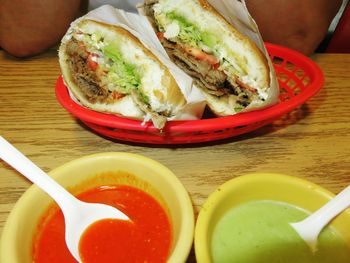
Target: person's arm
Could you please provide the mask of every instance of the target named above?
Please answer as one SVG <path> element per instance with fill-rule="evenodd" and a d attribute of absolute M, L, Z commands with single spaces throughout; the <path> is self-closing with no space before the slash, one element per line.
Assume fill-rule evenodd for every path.
<path fill-rule="evenodd" d="M 254 0 L 246 0 L 247 6 L 252 16 L 257 22 L 260 31 L 265 41 L 278 44 L 292 48 L 308 55 L 315 51 L 317 47 L 326 35 L 329 25 L 341 6 L 342 0 Z"/>
<path fill-rule="evenodd" d="M 33 0 L 29 1 L 23 0 L 1 0 L 0 9 L 0 47 L 12 55 L 19 57 L 24 57 L 38 54 L 56 44 L 61 38 L 67 30 L 69 25 L 80 13 L 81 5 L 82 0 Z"/>

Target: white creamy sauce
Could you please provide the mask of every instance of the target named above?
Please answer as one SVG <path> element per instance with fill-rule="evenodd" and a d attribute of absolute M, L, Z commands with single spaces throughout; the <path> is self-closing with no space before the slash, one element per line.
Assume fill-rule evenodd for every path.
<path fill-rule="evenodd" d="M 240 77 L 244 76 L 244 82 L 253 87 L 258 89 L 257 83 L 260 82 L 261 75 L 260 70 L 255 63 L 255 59 L 249 51 L 245 49 L 245 42 L 237 39 L 221 20 L 214 16 L 210 12 L 205 10 L 195 1 L 179 0 L 176 1 L 172 0 L 160 0 L 157 4 L 154 5 L 155 16 L 158 21 L 168 29 L 170 21 L 166 16 L 167 13 L 174 12 L 183 17 L 195 25 L 204 32 L 207 32 L 219 38 L 222 44 L 216 46 L 215 48 L 220 60 L 226 58 L 239 73 Z M 237 59 L 247 66 L 243 69 L 236 63 Z"/>
<path fill-rule="evenodd" d="M 106 29 L 98 28 L 98 33 L 104 37 L 104 42 L 99 41 L 93 33 L 91 44 L 93 44 L 94 48 L 96 51 L 109 43 L 119 43 L 120 53 L 121 51 L 124 61 L 135 66 L 140 73 L 141 81 L 141 88 L 144 94 L 148 96 L 150 105 L 154 111 L 162 111 L 167 110 L 168 106 L 163 104 L 154 96 L 154 92 L 162 93 L 164 98 L 168 97 L 167 96 L 167 89 L 163 87 L 162 80 L 164 74 L 165 74 L 164 70 L 159 66 L 158 62 L 155 61 L 139 47 L 127 38 L 125 36 L 121 36 L 117 38 L 112 37 Z M 89 28 L 85 29 L 80 29 L 86 33 L 91 33 L 95 30 L 93 28 Z M 101 62 L 105 64 L 102 57 L 100 58 L 92 58 L 97 62 Z M 79 37 L 80 38 L 79 34 L 75 34 Z"/>
<path fill-rule="evenodd" d="M 178 23 L 174 21 L 174 22 L 171 23 L 166 26 L 164 36 L 167 40 L 168 39 L 174 38 L 178 36 L 180 32 L 180 27 Z"/>

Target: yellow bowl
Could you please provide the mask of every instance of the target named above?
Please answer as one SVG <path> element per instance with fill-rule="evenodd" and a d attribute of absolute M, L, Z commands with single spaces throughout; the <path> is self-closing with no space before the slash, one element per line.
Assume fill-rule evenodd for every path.
<path fill-rule="evenodd" d="M 315 211 L 332 198 L 334 194 L 315 184 L 299 178 L 285 175 L 269 173 L 255 173 L 237 177 L 225 183 L 213 192 L 208 198 L 200 211 L 195 228 L 195 237 L 194 241 L 196 258 L 198 263 L 208 263 L 212 262 L 211 255 L 211 241 L 214 229 L 218 222 L 227 211 L 232 208 L 243 203 L 255 200 L 270 200 L 288 203 L 304 209 L 310 212 Z M 341 235 L 350 248 L 350 210 L 348 209 L 338 216 L 332 223 L 332 224 Z"/>
<path fill-rule="evenodd" d="M 169 169 L 157 162 L 148 158 L 139 155 L 127 153 L 101 153 L 87 156 L 67 163 L 53 170 L 49 173 L 56 181 L 68 189 L 73 193 L 78 190 L 83 191 L 96 186 L 108 184 L 124 184 L 140 188 L 155 197 L 162 205 L 168 213 L 173 229 L 173 239 L 171 252 L 168 262 L 185 262 L 192 247 L 194 227 L 194 215 L 191 201 L 187 192 L 179 180 Z M 4 227 L 0 247 L 0 262 L 26 263 L 32 262 L 32 244 L 37 224 L 40 218 L 53 201 L 39 188 L 33 185 L 26 191 L 18 201 L 11 212 Z"/>

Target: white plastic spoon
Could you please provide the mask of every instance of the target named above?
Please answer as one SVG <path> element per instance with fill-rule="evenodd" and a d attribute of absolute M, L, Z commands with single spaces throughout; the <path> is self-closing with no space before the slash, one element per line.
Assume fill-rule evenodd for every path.
<path fill-rule="evenodd" d="M 318 236 L 322 229 L 335 217 L 344 210 L 350 206 L 350 186 L 348 186 L 335 197 L 328 202 L 318 210 L 312 214 L 302 221 L 290 224 L 296 231 L 299 235 L 309 246 L 314 253 L 317 249 L 317 242 Z"/>
<path fill-rule="evenodd" d="M 124 220 L 129 220 L 128 216 L 127 216 L 116 208 L 103 204 L 82 202 L 76 198 L 56 182 L 48 175 L 33 163 L 13 146 L 2 137 L 0 135 L 0 158 L 10 165 L 19 172 L 43 190 L 54 199 L 61 209 L 64 215 L 65 221 L 65 238 L 68 249 L 77 261 L 81 262 L 79 251 L 79 245 L 80 237 L 88 226 L 99 220 L 110 218 Z"/>

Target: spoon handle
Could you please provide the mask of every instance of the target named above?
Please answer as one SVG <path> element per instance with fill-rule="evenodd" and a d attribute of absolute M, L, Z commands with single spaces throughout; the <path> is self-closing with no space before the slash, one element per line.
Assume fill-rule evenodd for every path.
<path fill-rule="evenodd" d="M 69 199 L 76 199 L 69 192 L 56 182 L 47 174 L 37 166 L 19 151 L 12 145 L 1 136 L 0 137 L 0 158 L 3 160 L 23 175 L 43 190 L 55 200 L 62 209 L 72 204 L 74 200 L 66 200 Z"/>
<path fill-rule="evenodd" d="M 344 210 L 348 207 L 350 206 L 350 185 L 343 190 L 335 197 L 332 199 L 318 210 L 305 219 L 305 223 L 309 222 L 314 225 L 312 226 L 320 230 L 325 226 L 335 217 Z"/>

